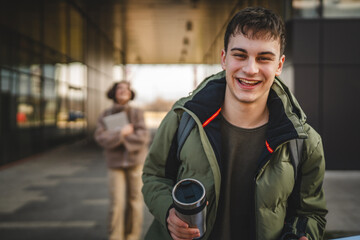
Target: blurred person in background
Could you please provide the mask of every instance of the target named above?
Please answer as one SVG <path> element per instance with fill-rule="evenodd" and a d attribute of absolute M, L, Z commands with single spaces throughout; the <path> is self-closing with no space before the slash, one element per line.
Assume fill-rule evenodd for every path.
<path fill-rule="evenodd" d="M 140 239 L 142 229 L 143 213 L 143 198 L 141 192 L 142 183 L 141 178 L 142 170 L 147 151 L 148 135 L 148 131 L 145 124 L 143 111 L 129 105 L 129 101 L 134 99 L 135 93 L 131 90 L 129 81 L 121 81 L 113 85 L 107 93 L 107 97 L 113 101 L 113 106 L 105 110 L 99 118 L 94 136 L 97 143 L 103 148 L 108 168 L 110 195 L 110 212 L 109 235 L 109 240 L 136 240 Z M 124 115 L 126 119 L 116 118 L 117 115 Z M 108 119 L 113 119 L 109 124 Z"/>
<path fill-rule="evenodd" d="M 325 161 L 321 137 L 306 121 L 306 116 L 296 99 L 285 84 L 279 78 L 284 64 L 285 28 L 282 18 L 266 8 L 252 7 L 239 11 L 228 24 L 224 38 L 224 48 L 221 54 L 221 65 L 224 70 L 205 79 L 190 95 L 179 100 L 167 114 L 156 133 L 144 166 L 143 175 L 143 191 L 145 202 L 155 219 L 148 232 L 145 239 L 154 240 L 166 239 L 187 240 L 200 237 L 200 231 L 180 219 L 175 211 L 172 196 L 172 189 L 175 183 L 185 178 L 195 178 L 205 186 L 208 203 L 206 210 L 206 231 L 202 239 L 223 240 L 243 239 L 248 240 L 318 240 L 323 238 L 326 222 L 325 216 L 327 212 L 324 194 L 322 186 L 325 170 Z M 178 154 L 177 137 L 179 123 L 185 112 L 194 119 L 195 124 Z M 293 164 L 291 144 L 303 142 L 296 150 L 300 152 L 299 165 Z"/>

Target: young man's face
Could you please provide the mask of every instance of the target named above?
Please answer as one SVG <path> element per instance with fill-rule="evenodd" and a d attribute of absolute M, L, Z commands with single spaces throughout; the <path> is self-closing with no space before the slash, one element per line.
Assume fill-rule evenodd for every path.
<path fill-rule="evenodd" d="M 223 50 L 221 56 L 221 64 L 223 69 L 226 70 L 226 76 L 227 86 L 226 97 L 233 101 L 238 101 L 242 103 L 257 103 L 266 104 L 268 94 L 275 77 L 281 74 L 285 56 L 280 56 L 280 44 L 278 39 L 276 40 L 263 38 L 255 39 L 250 39 L 241 34 L 234 35 L 230 36 L 229 42 L 227 51 Z"/>

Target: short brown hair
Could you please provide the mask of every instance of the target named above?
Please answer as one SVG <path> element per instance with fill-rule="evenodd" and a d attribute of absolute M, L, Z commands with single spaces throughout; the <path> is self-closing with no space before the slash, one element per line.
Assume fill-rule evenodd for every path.
<path fill-rule="evenodd" d="M 227 51 L 228 45 L 229 40 L 231 35 L 242 34 L 249 38 L 255 38 L 264 37 L 275 40 L 279 39 L 280 45 L 280 56 L 283 55 L 285 48 L 285 26 L 283 21 L 281 17 L 270 10 L 262 7 L 249 7 L 239 11 L 233 18 L 232 18 L 227 27 L 224 38 L 224 45 L 225 51 Z"/>
<path fill-rule="evenodd" d="M 130 91 L 131 91 L 131 95 L 130 100 L 133 100 L 135 97 L 135 92 L 131 89 L 130 82 L 123 80 L 118 82 L 117 82 L 112 85 L 112 86 L 107 92 L 106 96 L 110 99 L 112 99 L 116 104 L 116 89 L 118 84 L 123 83 L 127 84 Z"/>

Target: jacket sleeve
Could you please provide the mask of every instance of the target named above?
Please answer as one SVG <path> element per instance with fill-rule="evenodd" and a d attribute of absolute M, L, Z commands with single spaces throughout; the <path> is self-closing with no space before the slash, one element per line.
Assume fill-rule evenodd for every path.
<path fill-rule="evenodd" d="M 327 213 L 326 205 L 323 188 L 322 187 L 325 170 L 325 162 L 322 142 L 320 137 L 312 128 L 310 131 L 309 138 L 305 142 L 304 156 L 301 162 L 298 177 L 296 180 L 294 189 L 288 201 L 288 210 L 287 217 L 281 238 L 282 239 L 297 239 L 302 236 L 306 236 L 310 240 L 314 240 L 323 239 L 323 235 L 325 230 L 326 221 L 325 217 Z"/>
<path fill-rule="evenodd" d="M 149 210 L 157 221 L 164 227 L 163 231 L 167 230 L 166 218 L 167 218 L 168 211 L 172 204 L 172 194 L 173 180 L 165 176 L 166 163 L 172 143 L 173 138 L 178 126 L 176 112 L 170 111 L 166 116 L 160 125 L 156 133 L 145 162 L 142 179 L 143 179 L 143 186 L 142 191 L 144 196 L 144 200 Z"/>

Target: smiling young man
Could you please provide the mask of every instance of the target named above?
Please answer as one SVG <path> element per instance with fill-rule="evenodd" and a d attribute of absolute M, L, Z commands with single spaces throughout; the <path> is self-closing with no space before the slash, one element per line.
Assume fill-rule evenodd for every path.
<path fill-rule="evenodd" d="M 284 63 L 285 31 L 283 22 L 279 16 L 264 8 L 257 7 L 243 9 L 235 15 L 228 25 L 224 39 L 224 49 L 221 54 L 221 63 L 223 71 L 204 80 L 191 95 L 178 101 L 164 119 L 159 128 L 149 152 L 143 171 L 143 194 L 148 207 L 155 219 L 147 234 L 146 239 L 192 239 L 200 236 L 198 228 L 191 228 L 177 216 L 172 204 L 171 190 L 175 182 L 186 178 L 194 178 L 202 182 L 205 187 L 208 200 L 205 239 L 254 239 L 258 240 L 287 239 L 313 240 L 322 239 L 326 223 L 325 216 L 327 212 L 322 186 L 325 168 L 324 155 L 320 136 L 306 122 L 306 117 L 295 98 L 278 77 L 281 73 Z M 184 112 L 188 113 L 196 123 L 186 140 L 180 152 L 179 166 L 174 167 L 174 161 L 177 157 L 177 134 L 179 122 Z M 300 165 L 295 166 L 292 161 L 289 142 L 295 139 L 304 139 L 301 151 Z"/>

